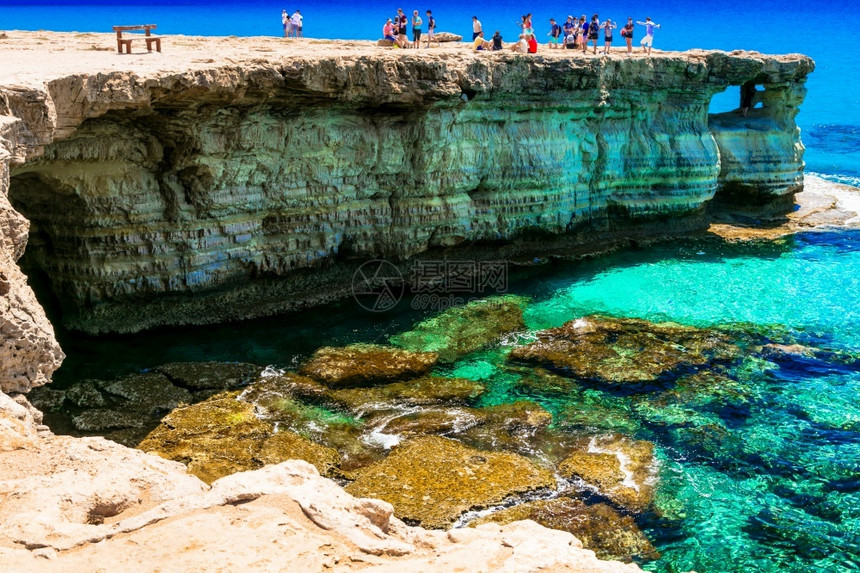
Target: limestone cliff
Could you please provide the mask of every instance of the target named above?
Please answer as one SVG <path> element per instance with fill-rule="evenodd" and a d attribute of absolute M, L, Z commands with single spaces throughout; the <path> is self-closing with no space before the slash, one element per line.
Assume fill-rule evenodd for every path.
<path fill-rule="evenodd" d="M 748 53 L 692 52 L 631 59 L 497 54 L 488 57 L 463 51 L 357 54 L 346 53 L 254 61 L 182 72 L 81 74 L 55 78 L 38 90 L 2 90 L 6 114 L 23 118 L 17 130 L 20 154 L 11 161 L 11 201 L 32 223 L 26 265 L 45 275 L 68 327 L 94 332 L 129 331 L 170 323 L 198 323 L 262 315 L 344 295 L 355 262 L 382 257 L 399 260 L 436 248 L 516 240 L 536 231 L 583 242 L 616 233 L 653 233 L 702 223 L 696 217 L 721 186 L 743 181 L 746 191 L 770 197 L 789 196 L 802 187 L 802 145 L 793 119 L 804 93 L 804 80 L 814 65 L 806 56 L 766 56 Z M 765 106 L 745 120 L 738 115 L 708 119 L 711 95 L 747 81 L 763 86 Z"/>

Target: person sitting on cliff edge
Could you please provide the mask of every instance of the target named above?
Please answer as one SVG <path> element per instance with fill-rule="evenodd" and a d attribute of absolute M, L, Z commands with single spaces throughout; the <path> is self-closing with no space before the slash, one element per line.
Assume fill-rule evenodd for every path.
<path fill-rule="evenodd" d="M 479 31 L 473 43 L 473 47 L 474 51 L 489 50 L 493 50 L 493 43 L 484 39 L 482 31 Z"/>

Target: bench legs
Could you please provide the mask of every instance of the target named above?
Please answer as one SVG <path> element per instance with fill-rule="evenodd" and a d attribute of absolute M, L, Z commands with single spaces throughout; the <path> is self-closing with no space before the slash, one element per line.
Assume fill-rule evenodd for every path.
<path fill-rule="evenodd" d="M 160 53 L 161 51 L 161 46 L 160 44 L 161 38 L 145 38 L 146 43 L 148 52 L 152 52 L 152 45 L 154 42 L 156 51 Z"/>
<path fill-rule="evenodd" d="M 131 45 L 132 39 L 117 39 L 117 45 L 118 53 L 123 54 L 123 47 L 125 47 L 125 53 L 130 54 L 131 52 Z"/>

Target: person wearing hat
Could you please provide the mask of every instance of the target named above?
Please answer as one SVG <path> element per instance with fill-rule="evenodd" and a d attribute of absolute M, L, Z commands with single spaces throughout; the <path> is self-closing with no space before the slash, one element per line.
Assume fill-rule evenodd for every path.
<path fill-rule="evenodd" d="M 563 37 L 566 38 L 572 35 L 573 29 L 575 25 L 573 16 L 569 15 L 566 20 L 562 27 L 563 29 Z"/>
<path fill-rule="evenodd" d="M 389 18 L 386 23 L 383 27 L 383 39 L 388 40 L 397 44 L 397 40 L 395 36 L 395 28 L 391 18 Z"/>

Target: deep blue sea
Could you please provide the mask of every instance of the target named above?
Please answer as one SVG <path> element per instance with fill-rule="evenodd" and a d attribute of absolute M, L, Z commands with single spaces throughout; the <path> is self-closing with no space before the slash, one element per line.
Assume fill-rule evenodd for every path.
<path fill-rule="evenodd" d="M 439 31 L 450 31 L 471 39 L 471 17 L 477 14 L 485 30 L 499 30 L 509 40 L 517 35 L 520 16 L 531 11 L 539 39 L 549 28 L 548 18 L 564 19 L 568 15 L 599 13 L 602 18 L 624 21 L 629 16 L 642 21 L 647 15 L 662 25 L 655 38 L 656 48 L 678 50 L 697 48 L 730 50 L 745 49 L 769 53 L 803 52 L 816 60 L 817 68 L 808 81 L 808 96 L 797 119 L 807 148 L 807 171 L 826 175 L 850 183 L 860 182 L 860 90 L 850 89 L 860 68 L 860 55 L 856 33 L 848 32 L 860 18 L 860 2 L 849 0 L 814 2 L 806 0 L 782 0 L 744 3 L 730 2 L 701 2 L 697 0 L 595 1 L 584 4 L 549 0 L 538 3 L 504 0 L 486 3 L 445 0 L 420 4 L 309 0 L 240 2 L 236 0 L 147 0 L 128 2 L 109 0 L 72 1 L 68 0 L 24 1 L 0 0 L 0 29 L 110 32 L 114 24 L 155 23 L 162 34 L 261 36 L 281 36 L 280 10 L 300 10 L 304 17 L 304 36 L 311 38 L 377 39 L 384 21 L 402 7 L 410 15 L 413 9 L 434 11 Z M 712 111 L 725 111 L 737 107 L 738 94 L 733 91 L 713 100 Z"/>
<path fill-rule="evenodd" d="M 860 571 L 860 365 L 855 362 L 822 362 L 798 358 L 774 362 L 751 358 L 730 374 L 752 398 L 742 412 L 698 404 L 682 412 L 587 388 L 574 398 L 617 414 L 638 436 L 655 442 L 664 469 L 659 494 L 675 508 L 676 521 L 646 520 L 639 522 L 664 557 L 645 568 L 666 573 L 678 571 Z M 0 2 L 0 29 L 110 32 L 115 24 L 156 23 L 163 34 L 261 36 L 281 36 L 280 10 L 302 10 L 306 38 L 374 39 L 396 8 L 434 10 L 440 29 L 471 37 L 471 15 L 478 15 L 487 30 L 499 29 L 506 38 L 514 38 L 521 13 L 532 11 L 539 35 L 549 17 L 598 13 L 615 20 L 652 18 L 664 26 L 656 35 L 655 47 L 665 49 L 747 49 L 770 53 L 802 52 L 814 58 L 818 66 L 807 82 L 808 95 L 797 118 L 806 148 L 807 171 L 857 185 L 860 181 L 860 91 L 853 88 L 860 61 L 856 35 L 848 32 L 860 15 L 860 1 L 839 0 L 823 3 L 794 0 L 745 4 L 684 1 L 616 2 L 573 7 L 554 0 L 532 5 L 507 0 L 468 4 L 451 0 L 420 5 L 306 1 L 283 4 L 266 0 L 245 4 L 235 1 L 47 2 Z M 738 245 L 711 241 L 686 240 L 578 262 L 546 266 L 511 282 L 510 292 L 531 298 L 524 315 L 529 332 L 551 327 L 590 313 L 678 322 L 703 327 L 740 322 L 788 332 L 794 340 L 829 350 L 837 356 L 860 354 L 860 232 L 806 233 L 778 241 Z M 251 362 L 290 369 L 321 345 L 388 341 L 390 336 L 408 329 L 429 314 L 404 307 L 388 313 L 362 313 L 352 300 L 299 314 L 218 327 L 164 330 L 143 335 L 97 339 L 59 332 L 68 359 L 55 377 L 58 387 L 85 378 L 109 378 L 172 361 L 216 360 Z M 445 373 L 482 380 L 498 400 L 519 399 L 515 382 L 505 377 L 503 352 L 497 347 L 466 356 Z M 719 429 L 721 440 L 703 445 L 684 438 L 686 430 Z M 570 397 L 528 395 L 556 414 Z M 726 111 L 737 107 L 737 92 L 714 99 L 711 111 Z"/>

